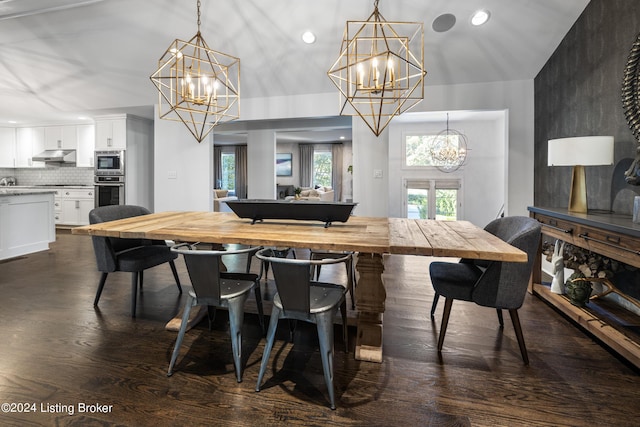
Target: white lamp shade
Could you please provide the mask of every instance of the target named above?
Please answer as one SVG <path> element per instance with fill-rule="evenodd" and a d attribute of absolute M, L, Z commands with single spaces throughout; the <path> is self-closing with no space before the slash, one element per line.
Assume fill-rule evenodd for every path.
<path fill-rule="evenodd" d="M 548 141 L 548 166 L 574 166 L 611 165 L 614 161 L 614 136 L 586 136 L 584 137 L 578 137 L 554 139 Z"/>

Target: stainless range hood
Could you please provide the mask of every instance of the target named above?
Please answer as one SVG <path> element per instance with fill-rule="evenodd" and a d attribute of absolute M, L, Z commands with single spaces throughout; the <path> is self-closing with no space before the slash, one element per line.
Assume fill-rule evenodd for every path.
<path fill-rule="evenodd" d="M 46 150 L 42 152 L 37 155 L 32 157 L 32 161 L 39 161 L 44 162 L 48 164 L 67 165 L 76 165 L 76 150 L 66 149 L 57 149 L 55 150 Z"/>

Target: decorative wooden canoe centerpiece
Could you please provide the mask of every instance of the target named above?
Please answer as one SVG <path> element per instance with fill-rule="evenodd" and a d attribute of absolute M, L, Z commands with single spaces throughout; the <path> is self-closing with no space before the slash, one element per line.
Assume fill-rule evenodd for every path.
<path fill-rule="evenodd" d="M 226 202 L 229 207 L 238 217 L 251 219 L 253 224 L 258 221 L 273 219 L 302 220 L 307 220 L 320 221 L 325 223 L 325 228 L 330 226 L 332 222 L 347 222 L 356 203 L 301 200 L 273 200 L 251 199 L 234 200 Z"/>

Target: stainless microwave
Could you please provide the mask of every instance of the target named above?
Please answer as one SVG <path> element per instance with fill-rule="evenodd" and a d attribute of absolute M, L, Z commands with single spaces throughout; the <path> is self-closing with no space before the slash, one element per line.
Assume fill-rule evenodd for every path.
<path fill-rule="evenodd" d="M 96 151 L 94 161 L 94 170 L 96 176 L 113 175 L 125 175 L 125 150 L 106 150 L 104 151 Z"/>

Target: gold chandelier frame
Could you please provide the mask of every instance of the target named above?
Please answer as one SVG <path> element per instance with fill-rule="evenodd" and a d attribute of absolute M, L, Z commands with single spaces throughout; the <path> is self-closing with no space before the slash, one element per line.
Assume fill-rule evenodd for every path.
<path fill-rule="evenodd" d="M 393 117 L 401 114 L 420 102 L 424 97 L 424 78 L 427 73 L 424 67 L 424 31 L 422 22 L 390 22 L 385 20 L 378 10 L 379 0 L 375 0 L 373 12 L 366 21 L 347 21 L 343 37 L 340 54 L 327 74 L 334 84 L 340 90 L 341 115 L 359 115 L 377 137 L 390 122 Z"/>
<path fill-rule="evenodd" d="M 209 48 L 200 32 L 200 0 L 197 1 L 198 30 L 195 36 L 188 41 L 177 39 L 172 42 L 158 62 L 158 69 L 149 77 L 159 91 L 159 118 L 183 122 L 198 142 L 202 142 L 216 125 L 240 118 L 240 59 Z"/>

